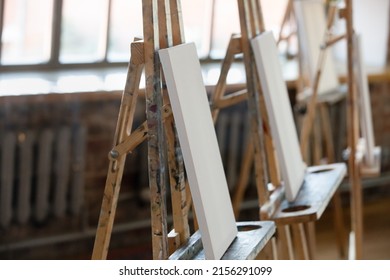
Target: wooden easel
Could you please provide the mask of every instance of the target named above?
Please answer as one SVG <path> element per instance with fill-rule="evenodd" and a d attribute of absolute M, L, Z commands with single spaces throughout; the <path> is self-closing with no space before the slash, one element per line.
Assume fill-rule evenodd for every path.
<path fill-rule="evenodd" d="M 166 199 L 167 181 L 165 144 L 168 144 L 168 156 L 170 168 L 169 181 L 174 183 L 171 190 L 173 203 L 173 216 L 175 231 L 172 235 L 172 244 L 180 244 L 189 239 L 188 211 L 189 199 L 185 184 L 183 163 L 174 130 L 171 120 L 171 112 L 169 106 L 163 107 L 163 96 L 161 88 L 161 72 L 156 51 L 161 48 L 179 44 L 184 41 L 183 29 L 180 6 L 177 1 L 167 1 L 143 0 L 144 41 L 136 41 L 131 44 L 131 56 L 126 83 L 122 98 L 114 140 L 114 146 L 109 155 L 110 161 L 92 259 L 105 259 L 107 256 L 124 167 L 127 155 L 148 137 L 148 162 L 151 205 L 152 241 L 153 259 L 167 259 L 170 253 L 168 235 Z M 147 121 L 132 132 L 132 124 L 134 116 L 136 101 L 139 94 L 140 80 L 144 67 L 146 80 L 145 92 Z M 163 131 L 164 121 L 167 132 L 168 139 L 165 139 Z"/>
<path fill-rule="evenodd" d="M 332 4 L 329 7 L 326 24 L 323 31 L 323 40 L 318 47 L 319 53 L 318 59 L 316 62 L 316 67 L 311 73 L 307 73 L 307 67 L 303 67 L 303 55 L 299 54 L 300 66 L 300 86 L 301 90 L 298 94 L 298 99 L 307 104 L 308 107 L 306 116 L 310 116 L 310 118 L 305 116 L 300 133 L 301 149 L 305 159 L 308 160 L 309 146 L 309 139 L 311 135 L 317 143 L 313 143 L 314 149 L 314 155 L 313 160 L 314 164 L 318 164 L 322 157 L 318 147 L 318 139 L 315 139 L 317 134 L 313 127 L 306 124 L 309 122 L 313 123 L 315 120 L 315 110 L 318 107 L 314 107 L 313 103 L 318 104 L 319 116 L 321 121 L 326 151 L 325 154 L 327 162 L 334 162 L 335 158 L 334 144 L 332 137 L 332 129 L 330 125 L 329 108 L 328 104 L 333 104 L 343 99 L 345 95 L 342 89 L 337 86 L 337 78 L 335 74 L 331 76 L 332 84 L 336 83 L 335 89 L 329 93 L 319 94 L 321 79 L 324 73 L 326 63 L 331 61 L 327 61 L 327 53 L 330 46 L 346 37 L 340 36 L 336 38 L 331 37 L 330 30 L 334 22 L 337 7 Z M 322 5 L 320 1 L 316 4 Z"/>
<path fill-rule="evenodd" d="M 290 58 L 290 54 L 288 52 L 290 41 L 291 38 L 296 34 L 296 30 L 289 30 L 289 33 L 285 34 L 285 29 L 287 26 L 291 29 L 292 22 L 294 21 L 294 17 L 293 4 L 293 0 L 288 0 L 281 24 L 280 27 L 279 34 L 277 42 L 278 45 L 285 41 L 287 45 L 286 51 L 287 51 L 286 55 Z"/>
<path fill-rule="evenodd" d="M 347 81 L 348 85 L 347 104 L 347 137 L 349 153 L 348 154 L 348 174 L 351 187 L 351 193 L 350 197 L 351 205 L 351 228 L 349 250 L 349 259 L 362 259 L 363 255 L 363 224 L 362 201 L 362 196 L 361 177 L 366 175 L 362 171 L 362 157 L 360 149 L 359 118 L 359 102 L 356 90 L 356 84 L 354 71 L 355 67 L 354 53 L 355 49 L 353 22 L 353 7 L 352 0 L 345 0 L 345 7 L 339 11 L 340 17 L 345 19 L 346 23 L 346 34 L 333 38 L 328 38 L 323 47 L 328 47 L 343 39 L 347 39 Z M 319 66 L 317 70 L 314 87 L 313 94 L 310 99 L 308 113 L 303 125 L 304 131 L 302 135 L 303 144 L 302 149 L 305 149 L 305 144 L 312 128 L 317 104 L 318 85 L 321 73 L 323 57 L 321 55 Z M 328 19 L 328 30 L 331 26 L 336 11 L 334 7 Z M 373 174 L 367 174 L 370 176 Z"/>
<path fill-rule="evenodd" d="M 151 196 L 151 211 L 153 259 L 191 259 L 203 257 L 199 231 L 190 237 L 188 217 L 191 200 L 184 173 L 184 166 L 169 102 L 165 90 L 165 85 L 157 50 L 181 44 L 184 40 L 180 0 L 143 0 L 144 41 L 133 42 L 131 46 L 131 56 L 126 83 L 122 98 L 114 140 L 114 146 L 109 155 L 110 161 L 93 252 L 92 259 L 106 259 L 110 241 L 126 155 L 147 139 L 148 145 L 148 155 L 149 181 Z M 274 233 L 275 227 L 272 222 L 256 223 L 238 223 L 238 227 L 244 228 L 254 226 L 258 226 L 255 230 L 247 232 L 240 232 L 236 239 L 223 258 L 255 258 Z M 146 107 L 146 122 L 136 129 L 132 131 L 132 124 L 134 116 L 136 100 L 140 91 L 139 86 L 143 68 L 145 68 L 146 85 L 145 89 Z M 166 195 L 168 183 L 170 187 L 173 213 L 173 230 L 168 233 Z"/>
<path fill-rule="evenodd" d="M 338 85 L 338 77 L 333 71 L 333 62 L 327 53 L 329 44 L 330 30 L 333 24 L 336 11 L 336 5 L 329 5 L 328 13 L 326 18 L 315 17 L 320 26 L 324 28 L 322 41 L 318 42 L 311 37 L 317 38 L 307 30 L 312 23 L 305 19 L 306 14 L 309 8 L 302 5 L 317 5 L 313 8 L 322 8 L 325 14 L 325 7 L 322 2 L 306 1 L 296 1 L 301 3 L 294 3 L 296 18 L 298 29 L 298 35 L 304 38 L 299 38 L 300 44 L 298 55 L 300 73 L 297 84 L 298 93 L 297 96 L 297 104 L 303 104 L 308 108 L 307 112 L 303 119 L 300 130 L 300 141 L 302 154 L 306 162 L 311 162 L 316 165 L 323 164 L 325 159 L 327 163 L 333 163 L 336 161 L 334 140 L 333 139 L 333 130 L 331 126 L 330 112 L 330 107 L 342 100 L 345 99 L 345 93 L 342 87 Z M 332 199 L 336 237 L 340 257 L 344 258 L 346 254 L 345 232 L 342 211 L 341 196 L 338 190 Z M 313 70 L 313 64 L 309 62 L 314 56 L 310 48 L 310 44 L 317 46 L 319 55 Z M 331 81 L 326 80 L 325 90 L 320 84 L 324 71 L 328 71 L 325 76 Z M 302 45 L 306 45 L 306 56 L 302 53 L 304 49 Z M 333 42 L 342 39 L 342 37 L 336 39 L 332 38 Z M 311 127 L 307 126 L 309 119 L 310 116 Z M 318 105 L 315 109 L 313 106 L 313 101 Z M 313 115 L 317 108 L 319 113 Z M 312 73 L 307 72 L 311 67 Z M 325 93 L 319 94 L 320 89 Z M 311 9 L 309 13 L 316 12 Z"/>
<path fill-rule="evenodd" d="M 286 217 L 282 213 L 290 203 L 284 202 L 284 191 L 281 183 L 280 174 L 268 122 L 268 117 L 261 91 L 258 77 L 253 60 L 253 55 L 250 45 L 250 40 L 263 32 L 264 28 L 260 4 L 257 0 L 238 0 L 241 30 L 241 35 L 233 35 L 228 45 L 227 52 L 222 64 L 221 73 L 212 98 L 212 104 L 214 120 L 216 120 L 220 109 L 247 99 L 250 114 L 252 143 L 248 143 L 244 157 L 238 185 L 237 184 L 233 203 L 237 216 L 248 182 L 251 165 L 255 163 L 256 184 L 257 188 L 261 219 L 270 219 L 276 221 L 278 228 L 278 236 L 281 244 L 279 252 L 281 258 L 294 258 L 289 225 L 294 230 L 294 239 L 297 250 L 296 257 L 304 259 L 313 258 L 315 249 L 314 230 L 313 222 L 321 216 L 324 206 L 328 203 L 329 199 L 313 201 L 313 205 L 319 206 L 312 208 L 313 212 L 309 214 L 298 207 L 293 209 Z M 246 89 L 224 96 L 227 75 L 236 54 L 244 54 L 244 62 L 247 80 Z M 342 170 L 337 170 L 336 174 L 342 174 Z M 312 196 L 313 200 L 319 199 Z M 329 191 L 329 185 L 325 188 Z"/>
<path fill-rule="evenodd" d="M 238 5 L 240 17 L 241 34 L 234 34 L 230 39 L 226 54 L 221 67 L 221 73 L 214 91 L 212 95 L 212 105 L 214 121 L 216 121 L 220 110 L 246 100 L 248 101 L 248 109 L 250 116 L 250 132 L 252 138 L 246 146 L 240 177 L 233 200 L 233 205 L 237 216 L 249 178 L 250 169 L 254 160 L 255 163 L 256 183 L 259 202 L 260 206 L 267 200 L 268 194 L 268 170 L 273 185 L 280 185 L 280 176 L 272 140 L 268 124 L 268 119 L 263 98 L 259 93 L 260 87 L 253 60 L 253 56 L 250 45 L 250 40 L 265 30 L 260 5 L 257 0 L 238 0 Z M 243 53 L 246 76 L 246 88 L 237 92 L 225 96 L 226 82 L 228 73 L 236 55 Z M 264 151 L 267 150 L 267 159 Z M 265 129 L 260 128 L 264 126 Z"/>

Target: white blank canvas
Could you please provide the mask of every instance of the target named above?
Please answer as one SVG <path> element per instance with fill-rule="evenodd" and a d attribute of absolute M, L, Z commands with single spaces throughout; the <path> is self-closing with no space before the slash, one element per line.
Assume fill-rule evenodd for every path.
<path fill-rule="evenodd" d="M 206 259 L 220 259 L 237 234 L 237 229 L 223 166 L 205 87 L 202 78 L 200 65 L 194 43 L 189 43 L 161 50 L 159 53 L 167 85 L 170 100 L 182 150 L 190 187 L 201 234 Z"/>
<path fill-rule="evenodd" d="M 324 37 L 326 30 L 326 18 L 324 1 L 320 0 L 294 0 L 294 10 L 296 17 L 298 28 L 298 37 L 300 52 L 303 62 L 308 69 L 311 81 L 314 81 L 320 53 L 320 47 L 324 42 Z M 335 62 L 332 51 L 328 48 L 326 51 L 326 56 L 322 71 L 318 90 L 318 94 L 324 94 L 338 89 L 339 84 Z"/>
<path fill-rule="evenodd" d="M 286 85 L 283 77 L 276 44 L 272 32 L 266 32 L 251 40 L 252 47 L 255 57 L 255 61 L 260 80 L 269 117 L 271 132 L 276 148 L 278 158 L 281 168 L 281 172 L 285 186 L 287 200 L 293 201 L 299 191 L 304 179 L 306 167 L 301 154 L 295 125 Z"/>
<path fill-rule="evenodd" d="M 363 61 L 366 66 L 377 68 L 386 67 L 387 50 L 389 29 L 390 4 L 390 0 L 353 0 L 353 7 L 354 29 L 357 33 L 361 34 L 364 39 L 362 43 L 363 47 Z M 337 59 L 341 62 L 345 63 L 347 59 L 346 50 L 347 48 L 345 39 L 335 45 Z M 345 20 L 339 20 L 336 26 L 336 31 L 340 34 L 344 34 L 346 30 Z"/>
<path fill-rule="evenodd" d="M 356 80 L 358 87 L 360 106 L 360 120 L 362 132 L 362 136 L 365 141 L 365 159 L 367 164 L 371 166 L 374 164 L 375 156 L 374 149 L 375 151 L 375 143 L 374 138 L 372 117 L 370 96 L 368 82 L 367 74 L 366 74 L 363 56 L 362 41 L 362 36 L 356 34 L 354 38 L 355 49 L 356 73 Z"/>

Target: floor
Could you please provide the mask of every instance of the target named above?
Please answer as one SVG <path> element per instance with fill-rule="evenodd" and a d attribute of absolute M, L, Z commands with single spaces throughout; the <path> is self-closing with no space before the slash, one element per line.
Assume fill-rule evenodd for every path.
<path fill-rule="evenodd" d="M 364 190 L 364 231 L 363 258 L 367 260 L 390 260 L 390 186 L 372 187 Z M 151 248 L 150 227 L 146 227 L 136 231 L 127 231 L 113 235 L 111 241 L 108 259 L 136 260 L 137 259 L 152 259 Z M 17 254 L 11 254 L 5 259 L 90 259 L 93 247 L 94 238 L 90 238 L 81 240 L 71 246 L 67 243 L 53 245 L 44 247 L 37 250 L 23 250 Z M 336 246 L 334 226 L 333 225 L 333 213 L 332 208 L 328 208 L 316 224 L 316 259 L 325 260 L 337 260 L 341 259 Z M 342 197 L 345 228 L 347 233 L 350 231 L 349 198 L 348 193 L 343 193 Z M 254 206 L 252 210 L 253 214 L 251 218 L 255 219 L 258 214 Z M 78 250 L 76 254 L 72 249 L 77 245 Z M 50 254 L 47 252 L 57 252 L 57 254 Z"/>
<path fill-rule="evenodd" d="M 366 190 L 364 193 L 364 201 L 363 208 L 364 214 L 363 225 L 364 229 L 363 236 L 363 259 L 370 260 L 390 260 L 390 190 L 389 192 L 390 187 L 383 187 L 378 189 Z M 331 209 L 328 209 L 316 226 L 317 259 L 324 260 L 333 260 L 341 259 L 336 246 L 333 222 L 333 218 Z M 345 207 L 344 216 L 344 221 L 346 226 L 347 234 L 350 230 L 350 218 L 349 207 Z"/>
<path fill-rule="evenodd" d="M 364 241 L 363 248 L 363 258 L 367 260 L 390 260 L 390 186 L 388 187 L 371 188 L 364 191 L 364 232 L 363 237 Z M 336 244 L 333 223 L 333 213 L 331 208 L 327 208 L 320 220 L 316 224 L 316 240 L 317 252 L 316 259 L 323 260 L 333 260 L 346 259 L 340 257 Z M 151 259 L 151 252 L 150 244 L 143 243 L 131 248 L 118 248 L 109 251 L 109 259 Z M 346 233 L 346 241 L 350 228 L 349 197 L 347 192 L 342 195 L 343 201 L 343 210 Z"/>

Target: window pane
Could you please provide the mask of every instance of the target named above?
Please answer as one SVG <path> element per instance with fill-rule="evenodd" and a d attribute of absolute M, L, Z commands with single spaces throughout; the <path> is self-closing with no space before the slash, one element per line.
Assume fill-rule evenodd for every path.
<path fill-rule="evenodd" d="M 1 44 L 2 46 L 1 64 L 32 64 L 45 62 L 49 60 L 50 56 L 51 37 L 53 0 L 37 0 L 33 1 L 21 0 L 6 0 L 5 3 L 4 25 Z"/>
<path fill-rule="evenodd" d="M 63 7 L 62 30 L 61 39 L 60 62 L 65 63 L 71 63 L 90 62 L 101 61 L 104 57 L 105 53 L 108 13 L 108 0 L 63 0 Z"/>
<path fill-rule="evenodd" d="M 138 37 L 143 38 L 143 29 L 142 6 L 142 0 L 112 0 L 112 4 L 110 20 L 111 20 L 110 27 L 108 58 L 109 61 L 129 61 L 129 55 L 130 43 L 134 41 L 134 37 Z"/>
<path fill-rule="evenodd" d="M 276 39 L 278 37 L 283 18 L 287 5 L 287 4 L 289 0 L 271 0 L 273 1 L 265 0 L 261 0 L 261 3 L 263 12 L 264 22 L 266 30 L 273 31 Z"/>
<path fill-rule="evenodd" d="M 185 42 L 194 42 L 197 48 L 199 57 L 203 58 L 207 57 L 209 53 L 210 39 L 211 25 L 212 1 L 208 0 L 182 0 L 181 2 L 183 14 L 183 18 L 185 34 Z"/>
<path fill-rule="evenodd" d="M 262 6 L 265 26 L 266 30 L 272 31 L 274 35 L 275 39 L 279 39 L 279 35 L 284 15 L 286 14 L 287 5 L 290 0 L 275 0 L 271 1 L 267 0 L 261 0 L 261 4 Z M 293 55 L 297 53 L 297 43 L 296 36 L 292 36 L 287 41 L 283 41 L 279 44 L 279 48 L 280 52 L 286 54 Z M 289 34 L 295 30 L 295 23 L 290 21 L 284 27 L 282 36 Z"/>
<path fill-rule="evenodd" d="M 218 59 L 222 58 L 225 56 L 228 43 L 232 34 L 241 32 L 240 28 L 239 15 L 237 0 L 215 0 L 215 12 L 212 39 L 212 48 L 210 54 L 211 58 Z M 287 4 L 289 0 L 261 0 L 261 6 L 263 14 L 265 27 L 266 29 L 274 32 L 275 38 L 278 37 L 280 28 Z"/>
<path fill-rule="evenodd" d="M 212 48 L 210 54 L 211 58 L 218 59 L 222 58 L 225 56 L 228 44 L 230 38 L 233 33 L 239 34 L 240 32 L 239 13 L 238 9 L 237 0 L 216 0 L 215 6 L 214 19 L 214 24 L 212 38 Z"/>

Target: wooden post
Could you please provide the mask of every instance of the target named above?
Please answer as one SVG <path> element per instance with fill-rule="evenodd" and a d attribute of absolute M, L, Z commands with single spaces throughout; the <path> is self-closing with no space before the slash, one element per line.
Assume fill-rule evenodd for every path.
<path fill-rule="evenodd" d="M 169 255 L 168 245 L 166 197 L 167 184 L 170 183 L 171 189 L 174 231 L 172 235 L 177 242 L 173 242 L 177 247 L 187 241 L 190 235 L 188 222 L 189 202 L 184 173 L 184 164 L 172 116 L 164 122 L 166 126 L 162 126 L 164 115 L 162 111 L 163 100 L 161 86 L 165 91 L 165 78 L 161 77 L 162 73 L 157 52 L 160 49 L 183 43 L 184 35 L 181 6 L 179 0 L 144 0 L 143 7 L 145 51 L 145 66 L 146 86 L 145 90 L 146 102 L 146 109 L 148 128 L 148 150 L 149 182 L 151 193 L 152 239 L 153 245 L 153 259 L 167 259 Z M 169 169 L 169 181 L 167 177 Z"/>
<path fill-rule="evenodd" d="M 346 0 L 346 19 L 347 41 L 348 88 L 347 111 L 348 143 L 350 151 L 348 162 L 348 171 L 351 188 L 351 212 L 352 230 L 354 234 L 354 244 L 349 244 L 355 246 L 355 259 L 362 259 L 363 255 L 363 224 L 362 201 L 362 193 L 359 169 L 359 164 L 356 157 L 357 147 L 359 136 L 359 127 L 358 106 L 357 93 L 355 89 L 354 72 L 354 66 L 353 55 L 354 47 L 353 10 L 353 4 L 352 0 Z"/>
<path fill-rule="evenodd" d="M 174 233 L 173 235 L 175 240 L 178 238 L 179 242 L 173 242 L 176 246 L 176 248 L 187 241 L 190 235 L 188 221 L 188 215 L 189 209 L 187 203 L 186 185 L 185 180 L 183 158 L 172 114 L 164 123 L 165 125 L 165 134 L 167 145 L 167 155 L 169 170 L 171 196 Z M 181 14 L 180 2 L 176 0 L 158 0 L 159 16 L 158 20 L 160 29 L 159 32 L 160 49 L 173 46 L 175 43 L 178 44 L 182 43 L 184 38 L 182 22 L 180 12 Z M 162 76 L 162 82 L 165 95 L 166 93 L 165 78 Z"/>
<path fill-rule="evenodd" d="M 110 153 L 110 160 L 108 173 L 105 186 L 98 226 L 95 241 L 92 259 L 106 259 L 108 251 L 117 203 L 119 195 L 125 160 L 126 160 L 126 153 L 121 153 L 115 149 L 116 146 L 124 142 L 129 135 L 132 127 L 134 116 L 135 108 L 140 80 L 143 68 L 143 57 L 139 55 L 143 53 L 143 43 L 133 43 L 132 48 L 132 54 L 129 66 L 126 86 L 123 93 L 114 140 L 114 149 Z"/>
<path fill-rule="evenodd" d="M 262 132 L 261 117 L 259 106 L 260 102 L 258 93 L 257 92 L 256 79 L 255 75 L 256 71 L 253 64 L 254 58 L 249 42 L 250 38 L 254 36 L 256 30 L 253 30 L 254 27 L 260 28 L 260 26 L 253 23 L 253 20 L 248 13 L 252 9 L 259 9 L 258 2 L 256 5 L 257 0 L 253 1 L 249 0 L 238 0 L 238 5 L 240 18 L 241 34 L 241 45 L 244 56 L 244 62 L 247 82 L 248 100 L 248 108 L 249 110 L 251 126 L 250 127 L 254 150 L 255 174 L 259 203 L 261 206 L 268 200 L 269 196 L 267 191 L 268 175 L 266 169 L 264 150 L 264 136 Z"/>

